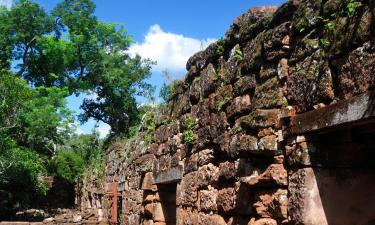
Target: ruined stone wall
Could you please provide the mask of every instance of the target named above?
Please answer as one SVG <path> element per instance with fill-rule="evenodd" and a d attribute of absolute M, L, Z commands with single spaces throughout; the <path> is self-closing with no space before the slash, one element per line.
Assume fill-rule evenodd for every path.
<path fill-rule="evenodd" d="M 293 0 L 278 7 L 255 7 L 236 19 L 223 38 L 191 57 L 187 63 L 187 74 L 185 79 L 175 83 L 169 103 L 152 114 L 152 119 L 145 120 L 139 136 L 109 149 L 105 189 L 107 205 L 104 214 L 110 220 L 119 217 L 123 224 L 136 225 L 161 224 L 232 224 L 267 225 L 286 224 L 345 224 L 345 219 L 327 221 L 321 209 L 322 205 L 313 203 L 316 199 L 320 200 L 317 186 L 326 187 L 330 197 L 341 187 L 339 182 L 344 175 L 350 180 L 353 176 L 339 174 L 343 166 L 353 173 L 354 164 L 323 163 L 327 158 L 325 152 L 332 144 L 328 136 L 295 131 L 294 116 L 328 107 L 334 108 L 336 104 L 372 89 L 375 84 L 374 1 L 343 1 L 335 0 L 321 1 L 309 0 L 303 1 Z M 366 204 L 366 196 L 375 185 L 365 181 L 374 179 L 372 167 L 355 175 L 361 182 L 351 186 L 353 191 L 358 191 L 361 184 L 368 185 L 362 193 L 352 199 L 363 199 L 356 204 Z M 330 159 L 337 163 L 336 157 L 344 147 L 350 152 L 357 147 L 348 147 L 348 143 L 354 143 L 350 135 L 334 131 L 330 138 L 348 137 L 347 141 L 333 143 L 337 150 L 330 154 Z M 361 219 L 359 223 L 347 223 L 369 225 L 374 218 L 372 200 L 367 211 L 350 206 L 345 213 L 356 211 Z M 321 143 L 321 154 L 314 158 L 316 151 L 316 143 Z M 343 162 L 349 162 L 357 156 L 349 155 Z M 336 203 L 342 205 L 346 201 L 342 199 Z M 332 219 L 341 213 L 331 213 Z M 370 143 L 363 148 L 373 148 Z M 333 173 L 327 168 L 337 168 Z M 118 192 L 119 197 L 114 198 L 114 192 Z"/>

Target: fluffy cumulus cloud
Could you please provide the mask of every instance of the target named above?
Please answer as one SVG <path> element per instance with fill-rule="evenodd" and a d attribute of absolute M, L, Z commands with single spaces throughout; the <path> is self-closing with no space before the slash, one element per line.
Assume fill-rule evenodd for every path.
<path fill-rule="evenodd" d="M 13 2 L 13 0 L 0 0 L 0 5 L 5 6 L 9 9 L 11 6 Z"/>
<path fill-rule="evenodd" d="M 152 60 L 157 62 L 157 65 L 153 67 L 154 71 L 160 72 L 166 69 L 174 73 L 183 72 L 186 70 L 185 67 L 186 63 L 190 56 L 199 51 L 207 47 L 211 43 L 215 41 L 215 39 L 210 39 L 200 40 L 184 36 L 184 35 L 167 32 L 163 30 L 160 26 L 156 24 L 151 26 L 145 36 L 143 43 L 138 43 L 134 44 L 130 47 L 129 52 L 134 55 L 136 53 L 140 55 L 144 58 L 148 58 Z"/>

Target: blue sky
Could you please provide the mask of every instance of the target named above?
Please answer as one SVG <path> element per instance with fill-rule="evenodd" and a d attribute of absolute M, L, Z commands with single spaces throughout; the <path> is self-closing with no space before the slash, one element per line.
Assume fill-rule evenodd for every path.
<path fill-rule="evenodd" d="M 96 15 L 100 20 L 108 22 L 117 22 L 123 24 L 127 29 L 129 34 L 132 35 L 136 43 L 130 49 L 131 54 L 137 53 L 158 62 L 158 65 L 153 68 L 152 75 L 149 82 L 157 86 L 157 93 L 164 79 L 160 72 L 163 70 L 168 69 L 173 79 L 180 79 L 185 73 L 185 63 L 189 56 L 200 50 L 213 41 L 223 36 L 235 18 L 245 12 L 250 8 L 256 6 L 271 5 L 280 6 L 285 0 L 188 0 L 184 1 L 170 0 L 135 0 L 131 1 L 125 0 L 93 0 L 96 4 Z M 79 113 L 79 106 L 82 100 L 82 97 L 68 97 L 68 106 Z M 61 0 L 34 0 L 48 10 L 52 9 Z M 91 132 L 95 124 L 95 121 L 90 121 L 86 124 L 79 126 L 78 132 L 85 133 Z M 100 123 L 98 129 L 104 136 L 110 128 L 104 124 Z M 11 4 L 12 0 L 0 0 L 0 4 Z"/>

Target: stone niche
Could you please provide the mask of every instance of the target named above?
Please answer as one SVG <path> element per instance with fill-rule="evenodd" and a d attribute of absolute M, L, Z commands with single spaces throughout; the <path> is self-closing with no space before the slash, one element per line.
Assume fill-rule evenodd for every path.
<path fill-rule="evenodd" d="M 290 168 L 288 173 L 289 179 L 289 208 L 288 212 L 293 224 L 316 225 L 371 225 L 375 224 L 375 165 L 374 161 L 375 155 L 375 119 L 365 118 L 325 129 L 317 130 L 306 134 L 295 139 L 295 142 L 288 147 L 286 152 Z M 309 118 L 313 120 L 314 115 Z M 340 115 L 344 118 L 344 114 Z"/>

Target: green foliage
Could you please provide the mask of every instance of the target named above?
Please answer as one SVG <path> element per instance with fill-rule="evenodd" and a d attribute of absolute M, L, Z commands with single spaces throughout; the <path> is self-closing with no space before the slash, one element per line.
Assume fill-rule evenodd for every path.
<path fill-rule="evenodd" d="M 223 106 L 227 104 L 231 99 L 230 97 L 226 96 L 226 97 L 218 102 L 217 109 L 219 113 L 223 108 Z"/>
<path fill-rule="evenodd" d="M 193 144 L 193 143 L 195 139 L 194 132 L 192 130 L 188 130 L 184 132 L 184 138 L 185 142 L 189 144 Z"/>
<path fill-rule="evenodd" d="M 223 55 L 225 51 L 225 40 L 224 38 L 220 38 L 217 42 L 216 50 L 216 54 L 219 55 Z"/>
<path fill-rule="evenodd" d="M 67 102 L 65 98 L 68 94 L 67 88 L 49 87 L 51 88 L 42 87 L 34 89 L 33 97 L 26 105 L 22 115 L 21 114 L 22 130 L 22 135 L 20 139 L 24 145 L 34 149 L 43 154 L 52 156 L 54 153 L 56 144 L 61 144 L 68 138 L 73 131 L 71 125 L 74 121 L 72 115 L 72 111 L 66 107 Z"/>
<path fill-rule="evenodd" d="M 324 38 L 321 38 L 319 41 L 320 45 L 325 48 L 329 46 L 331 43 L 328 39 Z"/>
<path fill-rule="evenodd" d="M 346 6 L 347 13 L 349 17 L 352 17 L 354 15 L 355 11 L 360 5 L 361 3 L 356 0 L 349 0 Z"/>
<path fill-rule="evenodd" d="M 331 31 L 335 29 L 335 23 L 329 19 L 327 18 L 321 17 L 323 16 L 318 16 L 316 19 L 322 23 L 323 23 L 325 28 Z M 333 14 L 332 16 L 334 16 Z"/>
<path fill-rule="evenodd" d="M 91 134 L 77 135 L 72 136 L 68 142 L 63 145 L 58 146 L 57 152 L 52 162 L 53 174 L 73 183 L 81 176 L 85 168 L 89 165 L 92 170 L 101 170 L 100 166 L 103 158 L 104 154 L 102 143 L 99 138 L 99 135 L 96 131 Z"/>
<path fill-rule="evenodd" d="M 296 24 L 296 29 L 299 33 L 303 33 L 305 30 L 305 25 L 306 23 L 304 18 L 300 18 L 300 20 L 299 18 Z"/>
<path fill-rule="evenodd" d="M 104 68 L 108 68 L 90 78 L 90 84 L 97 95 L 96 98 L 87 98 L 85 99 L 81 108 L 85 111 L 83 115 L 80 116 L 80 121 L 85 122 L 90 118 L 102 121 L 110 125 L 112 132 L 117 133 L 129 134 L 129 128 L 139 123 L 138 116 L 139 112 L 134 95 L 147 96 L 151 96 L 155 88 L 143 81 L 150 76 L 151 62 L 147 60 L 143 60 L 139 57 L 127 59 L 119 52 L 114 55 L 106 56 L 107 60 L 104 61 L 107 63 Z"/>
<path fill-rule="evenodd" d="M 335 29 L 335 24 L 331 21 L 330 21 L 326 23 L 325 26 L 328 30 L 332 30 L 331 31 Z"/>
<path fill-rule="evenodd" d="M 156 127 L 156 124 L 154 119 L 154 115 L 153 111 L 151 111 L 145 114 L 144 115 L 143 123 L 144 123 L 146 129 L 145 134 L 145 142 L 149 144 L 150 143 L 151 143 L 153 133 Z"/>
<path fill-rule="evenodd" d="M 171 95 L 171 91 L 172 91 L 171 85 L 169 85 L 164 82 L 162 86 L 160 91 L 159 96 L 163 101 L 164 103 L 168 102 L 169 99 Z"/>
<path fill-rule="evenodd" d="M 235 51 L 235 52 L 234 56 L 237 61 L 244 59 L 243 58 L 243 54 L 240 48 L 236 48 Z"/>
<path fill-rule="evenodd" d="M 45 36 L 37 39 L 34 48 L 40 53 L 36 56 L 31 56 L 29 60 L 29 64 L 28 69 L 24 76 L 25 78 L 36 86 L 45 86 L 50 87 L 54 86 L 63 87 L 72 85 L 73 80 L 69 75 L 74 68 L 74 47 L 72 43 L 68 41 L 64 40 L 59 40 L 52 36 Z"/>
<path fill-rule="evenodd" d="M 67 150 L 63 151 L 59 151 L 56 155 L 53 162 L 56 166 L 56 175 L 70 182 L 74 182 L 81 173 L 83 172 L 84 168 L 84 161 L 80 155 L 73 150 Z"/>
<path fill-rule="evenodd" d="M 152 61 L 142 59 L 138 56 L 133 57 L 126 53 L 133 40 L 126 32 L 125 28 L 119 24 L 101 22 L 94 16 L 95 4 L 90 0 L 65 0 L 58 4 L 49 14 L 36 3 L 29 0 L 20 0 L 9 11 L 1 7 L 0 14 L 0 50 L 1 68 L 10 69 L 10 65 L 18 64 L 14 69 L 19 76 L 25 79 L 35 87 L 53 87 L 68 88 L 69 94 L 85 92 L 97 96 L 96 98 L 87 97 L 81 106 L 84 111 L 80 118 L 82 123 L 91 118 L 102 121 L 110 125 L 113 133 L 123 133 L 127 136 L 129 128 L 139 123 L 137 105 L 134 97 L 139 96 L 150 98 L 155 88 L 144 80 L 150 76 Z"/>
<path fill-rule="evenodd" d="M 27 0 L 20 0 L 8 11 L 1 13 L 4 20 L 0 21 L 1 32 L 1 36 L 6 35 L 9 37 L 0 38 L 6 40 L 2 45 L 0 48 L 6 48 L 7 59 L 8 62 L 15 61 L 21 62 L 17 66 L 18 71 L 17 72 L 19 76 L 23 76 L 27 70 L 29 63 L 31 57 L 35 57 L 39 54 L 35 49 L 36 40 L 44 35 L 50 34 L 55 29 L 53 18 L 48 15 L 38 4 Z"/>
<path fill-rule="evenodd" d="M 17 127 L 19 124 L 19 116 L 25 104 L 25 102 L 31 99 L 32 91 L 29 87 L 27 87 L 26 83 L 9 72 L 0 70 L 0 105 L 0 132 L 6 132 L 13 128 Z"/>
<path fill-rule="evenodd" d="M 193 143 L 195 139 L 194 131 L 196 124 L 194 120 L 191 116 L 188 116 L 184 121 L 183 125 L 185 130 L 183 134 L 184 140 L 185 142 L 189 144 L 193 144 Z"/>
<path fill-rule="evenodd" d="M 12 147 L 8 149 L 3 149 L 0 153 L 0 199 L 2 200 L 0 203 L 0 208 L 5 210 L 18 204 L 23 207 L 26 207 L 32 204 L 33 200 L 45 195 L 47 188 L 37 177 L 46 173 L 45 163 L 37 153 L 29 150 L 16 147 Z M 0 217 L 4 212 L 6 215 L 6 211 L 0 211 Z"/>

